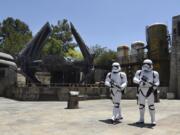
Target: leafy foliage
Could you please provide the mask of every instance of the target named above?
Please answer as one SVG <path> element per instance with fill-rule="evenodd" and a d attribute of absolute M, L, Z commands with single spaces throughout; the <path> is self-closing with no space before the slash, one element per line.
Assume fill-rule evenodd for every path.
<path fill-rule="evenodd" d="M 95 58 L 99 57 L 100 55 L 107 51 L 107 48 L 105 47 L 101 47 L 101 46 L 96 44 L 96 45 L 91 47 L 90 49 L 94 54 Z"/>
<path fill-rule="evenodd" d="M 24 46 L 32 37 L 32 33 L 29 28 L 28 25 L 18 19 L 14 19 L 10 17 L 6 18 L 8 19 L 3 20 L 3 21 L 0 25 L 0 51 L 1 51 L 14 55 L 18 53 Z"/>
<path fill-rule="evenodd" d="M 68 57 L 74 57 L 72 58 L 82 59 L 82 55 L 81 52 L 78 51 L 74 48 L 78 45 L 74 43 L 73 44 L 73 39 L 72 34 L 70 28 L 70 26 L 67 20 L 65 19 L 61 21 L 59 21 L 58 20 L 57 25 L 51 25 L 52 31 L 52 33 L 45 46 L 43 50 L 43 55 L 52 54 L 56 55 L 60 55 Z"/>
<path fill-rule="evenodd" d="M 52 33 L 48 39 L 44 48 L 43 49 L 42 55 L 50 55 L 48 54 L 55 55 L 61 55 L 66 57 L 70 57 L 78 59 L 83 59 L 82 53 L 77 49 L 76 50 L 77 44 L 73 42 L 73 39 L 69 24 L 67 20 L 63 19 L 62 21 L 58 21 L 56 25 L 51 25 L 52 31 Z M 29 28 L 27 24 L 18 19 L 14 19 L 11 17 L 6 18 L 8 19 L 3 20 L 2 24 L 0 21 L 0 51 L 2 51 L 13 55 L 17 54 L 32 37 L 32 33 Z M 101 47 L 100 45 L 96 45 L 90 48 L 90 49 L 95 55 L 95 64 L 102 65 L 108 65 L 113 61 L 111 60 L 116 59 L 116 54 L 113 50 L 109 50 L 105 47 Z"/>
<path fill-rule="evenodd" d="M 91 48 L 91 51 L 92 49 L 95 54 L 95 59 L 94 61 L 95 65 L 104 66 L 111 66 L 112 62 L 116 60 L 116 52 L 108 49 L 104 47 L 101 47 L 100 45 L 96 45 Z"/>

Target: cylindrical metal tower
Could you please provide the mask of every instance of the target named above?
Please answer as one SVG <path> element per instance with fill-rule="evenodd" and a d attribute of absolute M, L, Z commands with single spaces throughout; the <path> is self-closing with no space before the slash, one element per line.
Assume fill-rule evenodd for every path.
<path fill-rule="evenodd" d="M 131 61 L 129 62 L 141 62 L 143 60 L 144 56 L 144 46 L 145 46 L 144 42 L 140 41 L 136 41 L 132 43 L 131 46 Z"/>
<path fill-rule="evenodd" d="M 154 65 L 154 69 L 159 72 L 161 85 L 164 86 L 168 86 L 169 82 L 169 55 L 168 38 L 168 30 L 166 25 L 162 23 L 156 23 L 149 26 L 147 26 L 146 31 L 146 36 L 148 47 L 148 58 L 149 58 L 153 61 Z"/>
<path fill-rule="evenodd" d="M 176 98 L 180 99 L 180 15 L 176 16 L 175 15 L 172 19 L 172 42 L 171 53 L 170 70 L 170 81 L 169 85 L 168 98 Z"/>
<path fill-rule="evenodd" d="M 120 64 L 127 64 L 129 61 L 128 57 L 129 55 L 129 47 L 126 45 L 122 45 L 123 46 L 119 46 L 117 49 L 117 54 L 118 62 L 120 62 Z"/>

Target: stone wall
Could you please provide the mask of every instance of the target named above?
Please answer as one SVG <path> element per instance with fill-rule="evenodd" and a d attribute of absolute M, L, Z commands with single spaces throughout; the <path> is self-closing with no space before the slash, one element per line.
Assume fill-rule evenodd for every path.
<path fill-rule="evenodd" d="M 52 88 L 44 87 L 37 87 L 33 86 L 31 87 L 20 87 L 14 90 L 12 95 L 14 95 L 14 97 L 13 98 L 18 100 L 29 101 L 48 100 L 52 100 L 67 101 L 69 97 L 69 91 L 79 91 L 79 98 L 80 100 L 99 99 L 105 99 L 110 98 L 110 93 L 108 88 L 104 87 L 50 87 Z M 135 99 L 136 97 L 136 87 L 128 87 L 125 92 L 125 93 L 122 98 L 125 99 Z M 166 98 L 166 92 L 168 91 L 168 87 L 159 87 L 160 93 L 160 98 Z"/>
<path fill-rule="evenodd" d="M 14 96 L 10 96 L 9 98 L 13 98 L 17 100 L 28 101 L 48 100 L 52 100 L 67 101 L 69 96 L 69 92 L 72 91 L 79 91 L 80 95 L 79 96 L 80 100 L 95 99 L 97 99 L 108 98 L 109 94 L 108 92 L 109 92 L 108 88 L 104 87 L 39 87 L 33 86 L 29 87 L 25 86 L 26 87 L 19 87 L 15 89 L 12 89 L 11 94 Z"/>
<path fill-rule="evenodd" d="M 40 92 L 39 88 L 38 88 L 34 86 L 30 87 L 19 87 L 15 89 L 14 90 L 12 95 L 13 95 L 12 99 L 13 98 L 17 100 L 28 101 L 35 101 L 39 100 Z"/>
<path fill-rule="evenodd" d="M 14 70 L 10 68 L 0 68 L 0 69 L 3 74 L 0 79 L 0 96 L 3 96 L 5 93 L 5 95 L 9 95 L 10 96 L 9 94 L 11 93 L 10 91 L 14 88 L 15 88 L 17 81 L 17 75 L 15 71 L 16 70 Z"/>

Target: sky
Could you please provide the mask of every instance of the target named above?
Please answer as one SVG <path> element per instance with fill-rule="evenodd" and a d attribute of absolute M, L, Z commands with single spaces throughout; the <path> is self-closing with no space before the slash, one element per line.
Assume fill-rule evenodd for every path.
<path fill-rule="evenodd" d="M 168 28 L 171 34 L 172 17 L 180 14 L 180 0 L 0 0 L 0 22 L 1 22 L 8 17 L 11 17 L 19 19 L 28 24 L 34 35 L 47 21 L 51 24 L 57 24 L 58 20 L 66 19 L 74 24 L 76 28 L 88 46 L 92 46 L 97 44 L 110 49 L 116 50 L 117 47 L 121 45 L 128 45 L 130 46 L 132 42 L 139 40 L 146 42 L 145 33 L 145 27 L 154 23 L 158 22 L 167 24 Z"/>

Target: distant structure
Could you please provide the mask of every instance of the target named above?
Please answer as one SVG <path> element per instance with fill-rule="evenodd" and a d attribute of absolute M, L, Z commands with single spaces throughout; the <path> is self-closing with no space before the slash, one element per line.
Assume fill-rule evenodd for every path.
<path fill-rule="evenodd" d="M 0 85 L 1 83 L 0 90 L 0 96 L 5 95 L 10 96 L 12 96 L 8 94 L 10 94 L 9 90 L 11 91 L 13 89 L 17 82 L 17 75 L 16 70 L 17 72 L 17 66 L 15 62 L 14 63 L 14 59 L 11 55 L 4 53 L 0 52 Z"/>
<path fill-rule="evenodd" d="M 136 41 L 132 43 L 131 46 L 131 53 L 130 53 L 132 57 L 131 59 L 131 63 L 132 62 L 142 61 L 144 57 L 145 54 L 143 53 L 145 53 L 144 50 L 145 43 L 142 41 Z"/>
<path fill-rule="evenodd" d="M 120 63 L 120 64 L 124 64 L 129 63 L 128 57 L 129 55 L 129 50 L 130 50 L 128 46 L 129 45 L 122 45 L 118 47 L 117 48 L 117 58 Z"/>
<path fill-rule="evenodd" d="M 131 51 L 128 46 L 119 46 L 117 49 L 117 57 L 118 61 L 122 66 L 122 70 L 127 73 L 128 83 L 129 86 L 134 86 L 132 79 L 136 71 L 137 70 L 141 68 L 142 61 L 147 58 L 151 59 L 153 61 L 154 69 L 159 72 L 160 78 L 160 82 L 161 86 L 165 86 L 167 87 L 169 86 L 170 66 L 169 61 L 170 63 L 169 50 L 169 44 L 168 39 L 169 35 L 168 30 L 166 25 L 162 23 L 156 23 L 146 27 L 146 35 L 147 45 L 145 45 L 145 43 L 141 41 L 136 41 L 131 44 Z M 149 50 L 146 53 L 145 49 Z"/>
<path fill-rule="evenodd" d="M 169 90 L 167 94 L 167 98 L 176 98 L 180 99 L 180 15 L 176 16 L 174 16 L 172 20 L 172 44 L 171 51 L 170 72 L 171 70 L 170 75 Z"/>
<path fill-rule="evenodd" d="M 22 61 L 21 65 L 22 75 L 17 74 L 18 71 L 15 59 L 10 55 L 4 53 L 0 53 L 0 96 L 14 97 L 19 100 L 38 100 L 49 95 L 58 97 L 59 100 L 67 100 L 69 91 L 74 90 L 79 90 L 82 98 L 86 99 L 107 97 L 109 93 L 108 89 L 102 85 L 106 74 L 111 67 L 111 65 L 104 67 L 97 65 L 94 67 L 93 59 L 94 59 L 93 54 L 91 54 L 88 48 L 72 24 L 71 25 L 71 30 L 76 40 L 79 45 L 84 57 L 84 61 L 72 61 L 63 57 L 56 56 L 44 58 L 40 61 L 35 59 L 36 55 L 42 50 L 44 40 L 50 31 L 49 23 L 42 28 L 42 32 L 38 33 L 30 43 L 20 54 L 18 58 Z M 153 62 L 154 70 L 158 71 L 160 76 L 160 91 L 161 97 L 166 98 L 173 99 L 175 98 L 180 99 L 180 15 L 172 17 L 172 44 L 169 45 L 171 39 L 166 24 L 158 23 L 153 24 L 146 27 L 146 43 L 139 41 L 135 41 L 131 43 L 131 48 L 125 44 L 117 47 L 117 60 L 121 65 L 122 69 L 127 75 L 129 90 L 126 95 L 126 98 L 134 98 L 136 88 L 132 80 L 136 71 L 141 68 L 143 60 L 147 58 L 151 59 Z M 28 80 L 28 75 L 33 80 L 42 82 L 41 87 L 34 87 L 40 85 L 29 85 Z M 23 85 L 17 81 L 19 80 L 23 80 Z"/>
<path fill-rule="evenodd" d="M 128 45 L 122 45 L 118 47 L 117 48 L 117 60 L 121 65 L 122 71 L 128 73 L 129 71 L 129 67 L 127 66 L 130 62 L 129 63 L 129 59 L 130 47 L 129 49 Z M 132 80 L 129 78 L 131 78 L 131 74 L 128 74 L 127 77 L 128 80 Z"/>
<path fill-rule="evenodd" d="M 150 58 L 153 62 L 154 69 L 159 72 L 160 78 L 160 82 L 161 86 L 168 86 L 169 80 L 169 72 L 170 74 L 169 67 L 169 51 L 168 34 L 169 36 L 168 30 L 166 25 L 162 23 L 157 23 L 150 25 L 146 27 L 146 35 L 147 45 L 148 53 L 147 51 L 148 58 Z"/>
<path fill-rule="evenodd" d="M 141 64 L 145 57 L 147 57 L 145 53 L 144 46 L 145 48 L 145 43 L 142 41 L 133 41 L 135 42 L 131 43 L 131 48 L 130 59 L 130 63 L 134 63 L 134 64 L 131 69 L 131 72 L 130 73 L 132 74 L 130 78 L 131 78 L 131 82 L 132 84 L 130 85 L 133 85 L 132 79 L 134 76 L 135 72 L 141 68 Z"/>
<path fill-rule="evenodd" d="M 133 42 L 131 46 L 131 51 L 130 49 L 127 45 L 123 45 L 118 47 L 117 50 L 117 61 L 121 64 L 122 70 L 123 71 L 127 73 L 128 84 L 129 86 L 133 86 L 134 85 L 132 81 L 133 75 L 134 77 L 135 71 L 139 68 L 140 62 L 139 58 L 140 59 L 141 59 L 145 58 L 143 57 L 144 53 L 144 50 L 139 49 L 143 47 L 144 47 L 144 43 L 140 41 L 137 41 Z"/>

